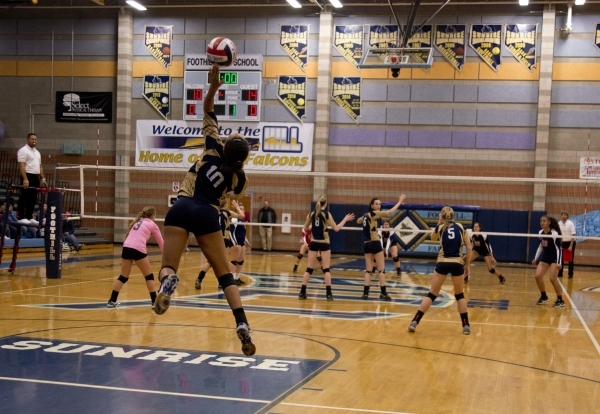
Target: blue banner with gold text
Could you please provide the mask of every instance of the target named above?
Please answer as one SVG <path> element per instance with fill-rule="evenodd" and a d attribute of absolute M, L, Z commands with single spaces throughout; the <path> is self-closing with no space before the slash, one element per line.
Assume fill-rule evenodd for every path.
<path fill-rule="evenodd" d="M 412 48 L 432 48 L 432 25 L 423 25 L 418 32 L 412 35 L 409 39 L 407 43 L 407 47 Z M 415 61 L 419 63 L 427 63 L 428 57 L 428 53 L 413 52 L 412 55 Z M 426 70 L 428 68 L 423 68 Z"/>
<path fill-rule="evenodd" d="M 399 29 L 398 25 L 373 25 L 369 27 L 369 48 L 394 48 L 398 47 L 399 43 Z"/>
<path fill-rule="evenodd" d="M 599 50 L 600 48 L 600 23 L 598 23 L 596 24 L 595 35 L 595 45 Z"/>
<path fill-rule="evenodd" d="M 506 47 L 513 56 L 526 68 L 530 71 L 537 65 L 536 52 L 537 30 L 537 24 L 506 24 L 505 38 L 504 42 Z"/>
<path fill-rule="evenodd" d="M 458 70 L 460 71 L 465 62 L 465 39 L 466 25 L 436 25 L 435 32 L 435 39 L 434 43 L 439 52 Z"/>
<path fill-rule="evenodd" d="M 358 122 L 357 118 L 361 116 L 361 77 L 333 77 L 332 92 L 332 97 L 337 104 L 344 109 L 344 110 L 357 124 Z"/>
<path fill-rule="evenodd" d="M 144 97 L 152 106 L 155 109 L 166 119 L 168 114 L 170 113 L 170 75 L 144 75 L 143 94 Z"/>
<path fill-rule="evenodd" d="M 278 76 L 278 90 L 277 94 L 278 98 L 284 105 L 296 118 L 302 122 L 306 116 L 306 94 L 307 76 Z"/>
<path fill-rule="evenodd" d="M 363 25 L 339 25 L 334 27 L 334 42 L 333 46 L 337 49 L 348 62 L 352 64 L 355 69 L 360 70 L 358 63 L 362 57 L 363 47 Z"/>
<path fill-rule="evenodd" d="M 280 25 L 280 45 L 282 48 L 295 63 L 304 71 L 308 61 L 308 49 L 309 29 L 309 25 Z"/>
<path fill-rule="evenodd" d="M 171 62 L 172 34 L 172 26 L 145 26 L 145 40 L 144 38 L 145 45 L 155 59 L 167 70 Z"/>
<path fill-rule="evenodd" d="M 498 68 L 501 64 L 502 25 L 498 24 L 493 24 L 477 25 L 473 24 L 471 27 L 470 40 L 469 44 L 481 58 L 486 63 L 495 71 L 498 71 Z"/>

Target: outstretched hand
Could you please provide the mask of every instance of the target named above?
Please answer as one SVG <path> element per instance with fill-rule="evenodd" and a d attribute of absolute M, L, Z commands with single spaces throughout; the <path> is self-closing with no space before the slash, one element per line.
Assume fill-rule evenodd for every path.
<path fill-rule="evenodd" d="M 354 220 L 355 216 L 353 213 L 351 213 L 346 215 L 344 221 L 346 222 Z"/>
<path fill-rule="evenodd" d="M 402 204 L 407 197 L 405 194 L 401 194 L 399 198 L 399 203 Z"/>
<path fill-rule="evenodd" d="M 213 64 L 208 73 L 208 78 L 212 89 L 213 88 L 218 89 L 219 87 L 223 85 L 223 81 L 220 77 L 220 68 L 218 64 Z"/>

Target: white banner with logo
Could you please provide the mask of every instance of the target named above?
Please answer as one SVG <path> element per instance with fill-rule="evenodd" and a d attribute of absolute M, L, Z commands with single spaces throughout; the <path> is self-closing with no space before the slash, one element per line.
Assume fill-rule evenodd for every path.
<path fill-rule="evenodd" d="M 222 139 L 236 131 L 247 139 L 251 147 L 251 152 L 246 162 L 245 170 L 298 171 L 312 171 L 312 161 L 314 123 L 278 123 L 274 122 L 246 123 L 219 123 L 219 133 Z M 136 152 L 135 166 L 160 167 L 181 167 L 188 168 L 197 161 L 204 149 L 204 138 L 202 134 L 202 121 L 195 121 L 138 120 L 136 124 Z"/>
<path fill-rule="evenodd" d="M 594 157 L 580 157 L 580 170 L 579 179 L 600 179 L 600 158 Z"/>

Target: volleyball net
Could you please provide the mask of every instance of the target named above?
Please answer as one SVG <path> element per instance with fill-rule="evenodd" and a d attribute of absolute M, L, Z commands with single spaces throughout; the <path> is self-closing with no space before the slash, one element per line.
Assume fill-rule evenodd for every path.
<path fill-rule="evenodd" d="M 386 205 L 396 203 L 400 194 L 406 194 L 407 198 L 401 212 L 412 210 L 421 213 L 427 211 L 435 212 L 418 223 L 410 230 L 416 234 L 427 234 L 435 224 L 440 205 L 451 205 L 458 212 L 473 212 L 456 216 L 467 227 L 482 216 L 496 215 L 495 220 L 511 221 L 512 216 L 527 217 L 527 226 L 509 226 L 501 232 L 483 228 L 489 236 L 516 237 L 536 237 L 539 230 L 539 216 L 544 212 L 560 220 L 560 212 L 567 211 L 577 227 L 578 240 L 587 240 L 592 253 L 600 249 L 600 182 L 574 179 L 537 179 L 533 178 L 449 176 L 277 171 L 260 171 L 246 170 L 249 181 L 245 206 L 251 217 L 250 227 L 257 225 L 258 212 L 266 200 L 276 210 L 279 222 L 274 225 L 277 248 L 283 250 L 298 250 L 300 231 L 313 202 L 321 193 L 327 196 L 334 219 L 338 222 L 349 212 L 364 213 L 372 197 L 377 197 Z M 188 168 L 161 168 L 78 165 L 57 167 L 57 183 L 79 197 L 65 197 L 73 205 L 65 205 L 65 209 L 80 215 L 85 227 L 92 228 L 106 239 L 119 242 L 126 232 L 128 224 L 145 206 L 152 205 L 157 209 L 157 221 L 163 220 Z M 356 223 L 348 226 L 344 231 L 361 231 Z M 282 214 L 289 215 L 289 220 L 282 224 Z"/>

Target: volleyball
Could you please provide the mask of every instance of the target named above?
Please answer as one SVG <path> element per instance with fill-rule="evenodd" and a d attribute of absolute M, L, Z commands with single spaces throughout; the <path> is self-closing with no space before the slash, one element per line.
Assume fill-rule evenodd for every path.
<path fill-rule="evenodd" d="M 216 37 L 208 44 L 206 52 L 208 61 L 225 67 L 230 66 L 236 58 L 237 54 L 236 47 L 234 43 L 229 39 L 224 37 Z"/>

